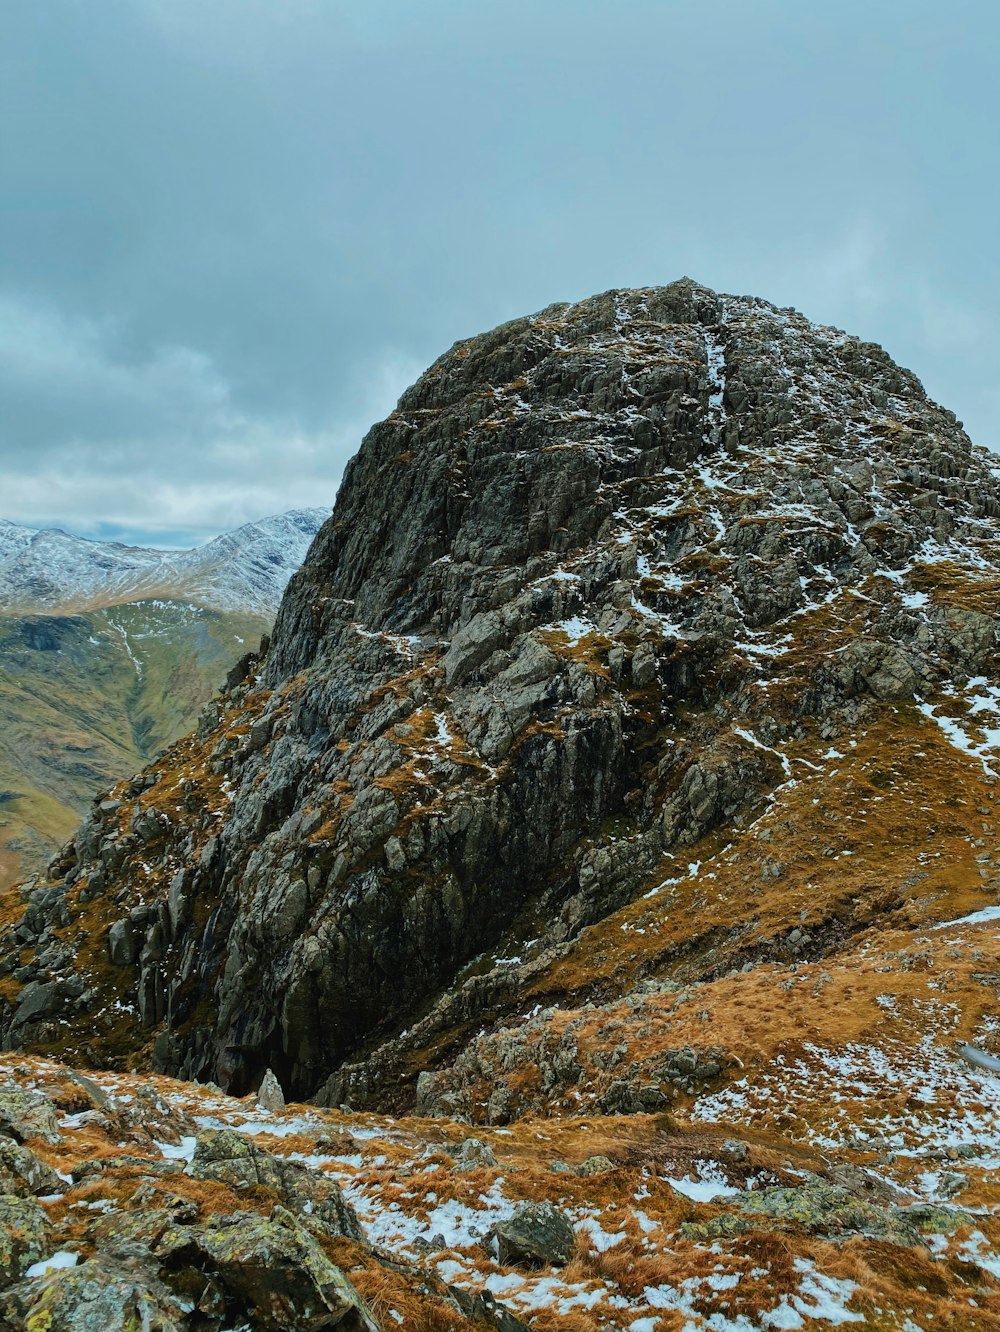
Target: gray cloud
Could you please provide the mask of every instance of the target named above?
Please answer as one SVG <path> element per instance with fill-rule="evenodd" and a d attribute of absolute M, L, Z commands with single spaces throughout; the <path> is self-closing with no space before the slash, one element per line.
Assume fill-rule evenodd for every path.
<path fill-rule="evenodd" d="M 1000 18 L 991 4 L 968 0 L 955 12 L 927 0 L 804 5 L 795 0 L 629 0 L 615 7 L 592 0 L 368 0 L 362 5 L 331 0 L 47 0 L 46 5 L 7 5 L 0 21 L 0 113 L 5 130 L 0 178 L 0 511 L 18 521 L 198 535 L 293 504 L 332 501 L 344 461 L 409 380 L 452 341 L 524 312 L 612 286 L 666 282 L 686 272 L 720 289 L 755 292 L 882 342 L 962 417 L 980 442 L 997 444 L 995 231 Z"/>

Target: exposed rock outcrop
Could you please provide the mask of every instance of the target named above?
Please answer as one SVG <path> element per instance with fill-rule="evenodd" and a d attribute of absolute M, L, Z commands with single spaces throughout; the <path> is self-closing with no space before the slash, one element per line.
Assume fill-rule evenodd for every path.
<path fill-rule="evenodd" d="M 1000 576 L 995 465 L 882 349 L 751 298 L 721 296 L 688 281 L 558 306 L 459 344 L 434 364 L 366 440 L 347 472 L 334 513 L 287 591 L 266 656 L 248 663 L 190 738 L 96 809 L 41 883 L 27 888 L 5 957 L 3 1041 L 104 1063 L 126 1062 L 147 1046 L 156 1068 L 249 1092 L 271 1067 L 287 1093 L 337 1103 L 413 1104 L 418 1076 L 460 1058 L 445 1108 L 461 1109 L 464 1084 L 487 1073 L 461 1069 L 461 1052 L 482 1025 L 525 1013 L 524 995 L 546 995 L 584 929 L 683 871 L 687 847 L 748 824 L 794 777 L 787 746 L 852 735 L 892 709 L 924 707 L 926 724 L 949 719 L 948 699 L 984 720 L 996 705 L 996 581 Z M 820 957 L 886 901 L 856 894 L 816 921 L 787 920 L 761 941 L 735 919 L 690 928 L 675 953 L 696 977 L 771 957 Z M 655 1109 L 736 1063 L 709 1038 L 687 1068 L 683 1046 L 636 1077 L 601 1067 L 603 1109 Z M 568 1045 L 538 1062 L 551 1094 L 564 1092 L 593 1071 Z M 531 1101 L 499 1084 L 495 1120 Z M 784 863 L 764 857 L 758 874 L 780 881 Z M 579 1002 L 596 979 L 572 982 Z M 610 976 L 596 999 L 617 997 Z"/>

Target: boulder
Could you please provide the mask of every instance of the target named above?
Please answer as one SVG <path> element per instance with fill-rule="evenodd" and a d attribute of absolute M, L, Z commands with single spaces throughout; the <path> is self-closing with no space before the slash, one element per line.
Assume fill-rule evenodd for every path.
<path fill-rule="evenodd" d="M 897 1209 L 887 1210 L 839 1186 L 816 1180 L 811 1180 L 800 1186 L 789 1187 L 777 1186 L 750 1191 L 729 1199 L 746 1216 L 765 1216 L 784 1222 L 795 1223 L 816 1234 L 838 1237 L 854 1234 L 862 1234 L 909 1246 L 916 1238 L 904 1215 Z"/>
<path fill-rule="evenodd" d="M 185 1307 L 158 1280 L 153 1272 L 96 1257 L 75 1267 L 56 1269 L 46 1276 L 25 1281 L 0 1296 L 0 1326 L 42 1332 L 182 1332 L 191 1326 L 184 1311 Z"/>
<path fill-rule="evenodd" d="M 587 1177 L 612 1171 L 616 1168 L 614 1162 L 605 1155 L 597 1154 L 588 1158 L 578 1166 L 576 1174 Z"/>
<path fill-rule="evenodd" d="M 349 1280 L 327 1257 L 311 1234 L 284 1208 L 276 1206 L 269 1219 L 250 1212 L 221 1218 L 208 1225 L 191 1228 L 189 1243 L 183 1254 L 174 1253 L 173 1262 L 196 1255 L 197 1265 L 214 1278 L 260 1332 L 306 1332 L 336 1326 L 344 1332 L 380 1332 Z"/>
<path fill-rule="evenodd" d="M 493 1231 L 499 1263 L 534 1267 L 566 1264 L 572 1255 L 575 1245 L 575 1235 L 568 1219 L 549 1202 L 527 1202 L 519 1205 L 511 1218 L 498 1224 Z"/>
<path fill-rule="evenodd" d="M 51 1195 L 64 1192 L 65 1184 L 55 1172 L 28 1148 L 8 1138 L 0 1137 L 0 1194 L 15 1194 L 23 1197 Z"/>
<path fill-rule="evenodd" d="M 266 1072 L 257 1092 L 257 1103 L 260 1108 L 273 1113 L 284 1108 L 285 1101 L 281 1086 L 270 1067 Z"/>
<path fill-rule="evenodd" d="M 449 1149 L 449 1154 L 453 1156 L 456 1170 L 463 1172 L 483 1168 L 496 1167 L 499 1163 L 493 1151 L 488 1145 L 475 1138 L 467 1138 L 457 1148 Z"/>
<path fill-rule="evenodd" d="M 475 1323 L 498 1332 L 527 1332 L 527 1326 L 495 1299 L 491 1292 L 484 1290 L 474 1294 L 459 1287 L 449 1286 L 448 1291 L 455 1303 L 467 1317 Z"/>
<path fill-rule="evenodd" d="M 51 1143 L 58 1143 L 63 1138 L 58 1126 L 55 1106 L 44 1096 L 38 1092 L 8 1086 L 0 1089 L 0 1133 L 21 1142 L 37 1139 Z"/>
<path fill-rule="evenodd" d="M 44 1257 L 49 1249 L 50 1224 L 43 1210 L 34 1200 L 6 1194 L 0 1196 L 0 1289 L 19 1280 L 30 1266 Z"/>
<path fill-rule="evenodd" d="M 296 1162 L 283 1160 L 270 1154 L 244 1135 L 231 1130 L 212 1130 L 198 1136 L 190 1171 L 196 1178 L 213 1179 L 238 1189 L 254 1184 L 271 1190 L 282 1203 L 312 1228 L 319 1229 L 328 1237 L 341 1237 L 364 1243 L 365 1237 L 355 1211 L 345 1199 L 335 1181 Z"/>

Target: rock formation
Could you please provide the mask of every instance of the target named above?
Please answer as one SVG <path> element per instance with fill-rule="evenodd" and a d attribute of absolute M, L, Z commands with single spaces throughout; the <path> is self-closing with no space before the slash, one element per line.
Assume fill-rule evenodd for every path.
<path fill-rule="evenodd" d="M 996 1326 L 1000 1243 L 991 1170 L 999 1128 L 996 789 L 1000 754 L 998 465 L 879 348 L 752 298 L 721 296 L 687 281 L 552 308 L 453 347 L 367 436 L 307 561 L 288 587 L 267 651 L 244 659 L 190 736 L 104 797 L 43 877 L 0 899 L 0 1028 L 6 1048 L 98 1068 L 114 1102 L 130 1069 L 152 1069 L 169 1105 L 207 1097 L 178 1187 L 191 1196 L 175 1269 L 160 1231 L 141 1234 L 143 1288 L 120 1269 L 118 1209 L 83 1241 L 98 1286 L 174 1310 L 178 1278 L 220 1295 L 205 1319 L 262 1314 L 256 1256 L 280 1239 L 293 1320 L 378 1317 L 321 1265 L 347 1244 L 367 1300 L 394 1273 L 440 1302 L 428 1328 L 472 1322 L 513 1332 L 521 1315 L 543 1328 L 800 1327 L 809 1319 L 901 1328 Z M 207 1186 L 248 1191 L 244 1231 L 219 1218 Z M 33 1212 L 10 1279 L 56 1241 Z M 66 1076 L 45 1059 L 19 1064 L 18 1087 Z M 27 1277 L 0 1309 L 48 1310 Z M 339 1180 L 366 1209 L 357 1232 L 327 1178 Z M 44 1299 L 78 1299 L 74 1277 L 61 1276 Z M 7 1152 L 0 1165 L 15 1181 L 36 1168 Z M 241 1103 L 167 1079 L 213 1081 Z M 302 1116 L 282 1099 L 314 1101 L 301 1149 Z M 416 1112 L 420 1119 L 367 1120 L 370 1110 Z M 117 1186 L 102 1142 L 104 1198 Z M 120 1099 L 102 1130 L 119 1142 Z"/>
<path fill-rule="evenodd" d="M 995 466 L 881 349 L 753 299 L 719 296 L 685 280 L 667 288 L 612 293 L 514 322 L 452 348 L 369 434 L 347 472 L 334 512 L 284 598 L 269 651 L 204 715 L 198 733 L 93 812 L 44 882 L 28 891 L 16 969 L 28 982 L 3 1021 L 8 1041 L 47 1048 L 70 1016 L 98 1061 L 126 1057 L 151 1039 L 158 1068 L 248 1091 L 272 1066 L 288 1093 L 364 1101 L 383 1084 L 412 1099 L 403 1033 L 446 991 L 451 1017 L 493 1015 L 519 981 L 502 968 L 462 983 L 461 970 L 511 937 L 515 953 L 556 949 L 661 878 L 664 857 L 760 810 L 790 772 L 778 746 L 810 729 L 843 734 L 887 706 L 960 688 L 993 669 L 995 621 L 969 597 L 942 604 L 927 592 L 952 575 L 997 576 Z M 136 1006 L 125 1033 L 109 1014 L 113 996 Z"/>

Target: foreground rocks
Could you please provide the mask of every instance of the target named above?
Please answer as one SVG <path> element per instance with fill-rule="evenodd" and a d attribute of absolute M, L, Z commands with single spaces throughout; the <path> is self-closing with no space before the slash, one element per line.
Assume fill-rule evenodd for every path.
<path fill-rule="evenodd" d="M 564 1265 L 569 1261 L 575 1247 L 574 1232 L 567 1218 L 549 1203 L 529 1203 L 518 1208 L 510 1219 L 497 1226 L 494 1233 L 498 1259 L 503 1264 L 525 1264 L 532 1266 Z"/>
<path fill-rule="evenodd" d="M 183 1083 L 100 1073 L 81 1084 L 69 1069 L 42 1060 L 7 1063 L 24 1114 L 37 1121 L 44 1105 L 60 1136 L 28 1148 L 12 1136 L 29 1128 L 12 1118 L 0 1140 L 0 1156 L 16 1172 L 20 1194 L 0 1197 L 0 1326 L 6 1332 L 209 1331 L 421 1328 L 426 1332 L 630 1329 L 656 1317 L 701 1332 L 733 1324 L 747 1328 L 861 1323 L 899 1331 L 992 1328 L 1000 1314 L 1000 1227 L 982 1202 L 991 1196 L 990 1156 L 933 1154 L 910 1148 L 898 1157 L 845 1147 L 817 1152 L 804 1137 L 779 1137 L 746 1123 L 739 1139 L 723 1128 L 661 1116 L 583 1116 L 529 1120 L 469 1137 L 463 1125 L 443 1118 L 396 1120 L 297 1106 L 263 1112 L 252 1095 L 241 1100 Z M 895 1133 L 894 1107 L 883 1097 L 882 1123 Z M 963 1111 L 970 1124 L 976 1100 L 967 1094 Z M 942 1187 L 959 1201 L 933 1202 Z M 101 1108 L 79 1109 L 84 1093 Z"/>
<path fill-rule="evenodd" d="M 305 1332 L 336 1327 L 346 1332 L 379 1332 L 381 1325 L 341 1264 L 396 1284 L 404 1307 L 415 1286 L 428 1326 L 473 1326 L 503 1332 L 518 1332 L 524 1325 L 482 1290 L 452 1288 L 430 1272 L 374 1253 L 354 1209 L 330 1174 L 267 1150 L 249 1136 L 229 1128 L 208 1129 L 186 1138 L 178 1131 L 194 1127 L 181 1098 L 136 1081 L 120 1096 L 57 1066 L 44 1066 L 40 1077 L 51 1094 L 9 1082 L 3 1089 L 4 1118 L 0 1127 L 0 1327 L 5 1332 L 175 1332 L 246 1327 L 268 1332 Z M 20 1141 L 31 1139 L 61 1165 L 57 1170 Z M 130 1130 L 132 1152 L 114 1154 L 117 1136 Z M 101 1108 L 67 1112 L 84 1095 Z M 335 1140 L 317 1131 L 314 1151 Z M 93 1154 L 79 1157 L 84 1142 Z"/>

